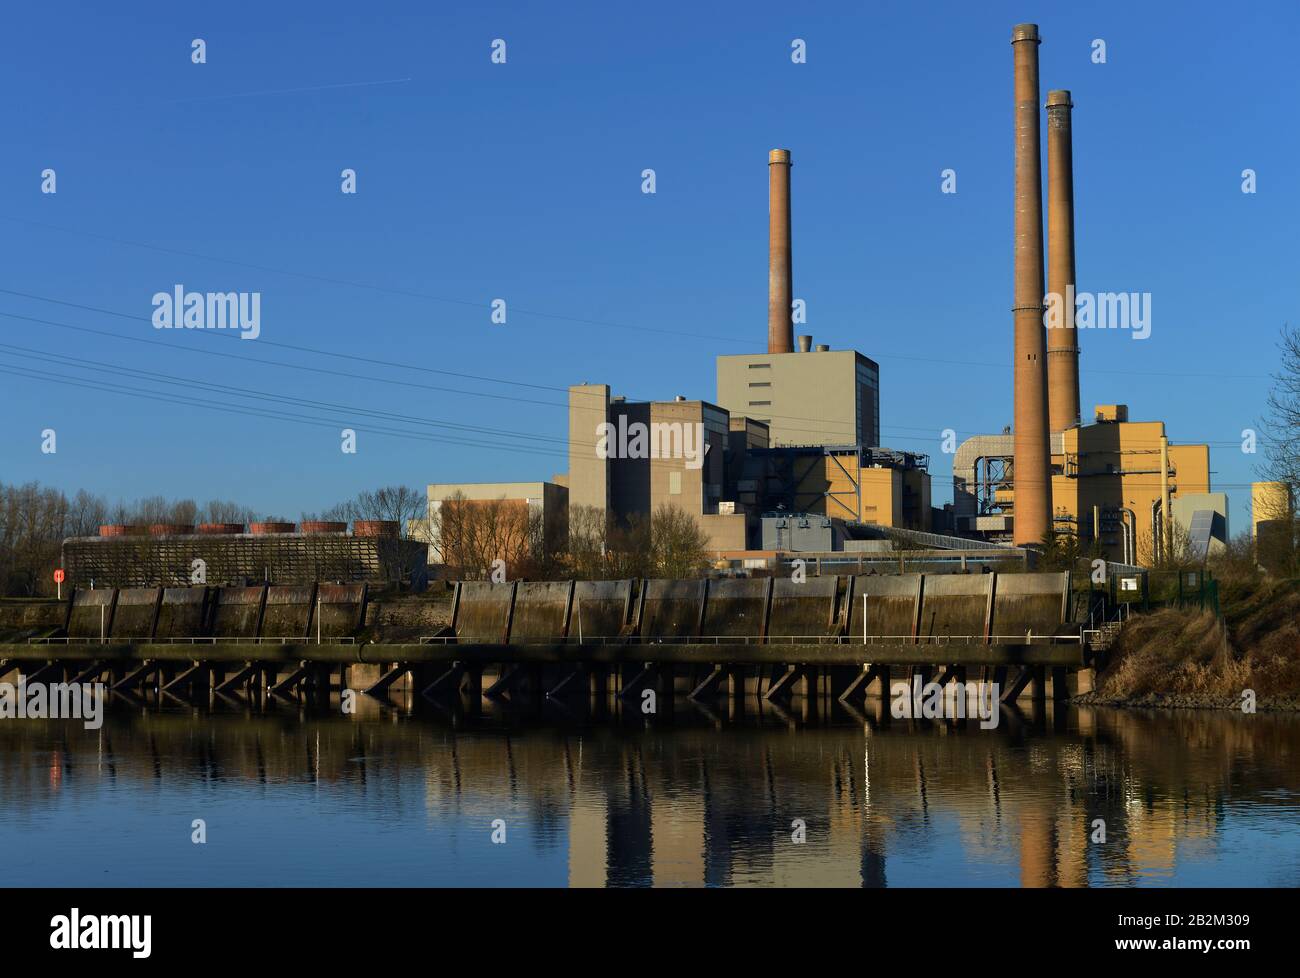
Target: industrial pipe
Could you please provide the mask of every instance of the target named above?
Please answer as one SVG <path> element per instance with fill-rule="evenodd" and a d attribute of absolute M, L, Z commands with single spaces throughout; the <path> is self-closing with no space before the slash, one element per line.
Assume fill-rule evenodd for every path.
<path fill-rule="evenodd" d="M 1162 433 L 1160 441 L 1161 463 L 1161 522 L 1162 552 L 1166 560 L 1172 559 L 1173 551 L 1173 524 L 1170 511 L 1169 464 L 1168 441 L 1167 436 Z"/>

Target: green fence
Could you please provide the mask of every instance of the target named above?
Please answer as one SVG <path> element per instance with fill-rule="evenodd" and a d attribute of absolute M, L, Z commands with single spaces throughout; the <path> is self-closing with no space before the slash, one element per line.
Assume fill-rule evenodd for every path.
<path fill-rule="evenodd" d="M 1089 610 L 1100 608 L 1104 617 L 1111 617 L 1114 609 L 1124 605 L 1132 612 L 1171 607 L 1209 610 L 1221 619 L 1218 583 L 1210 572 L 1202 569 L 1183 570 L 1144 570 L 1107 573 L 1105 584 L 1094 583 L 1088 575 L 1081 578 L 1088 582 L 1086 605 Z M 1080 590 L 1080 600 L 1085 592 Z"/>

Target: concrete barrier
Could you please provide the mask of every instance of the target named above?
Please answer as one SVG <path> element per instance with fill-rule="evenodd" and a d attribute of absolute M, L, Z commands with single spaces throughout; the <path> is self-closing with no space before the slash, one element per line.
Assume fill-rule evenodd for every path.
<path fill-rule="evenodd" d="M 1069 618 L 1070 576 L 1068 572 L 1054 573 L 1018 574 L 997 575 L 991 630 L 993 635 L 1016 636 L 1031 632 L 1040 635 L 1056 633 Z"/>
<path fill-rule="evenodd" d="M 573 587 L 570 582 L 561 581 L 557 582 L 518 582 L 510 626 L 510 640 L 515 642 L 533 639 L 549 639 L 565 635 L 571 614 L 570 597 Z"/>
<path fill-rule="evenodd" d="M 208 635 L 209 588 L 204 587 L 164 587 L 158 614 L 155 635 L 157 639 L 198 637 Z"/>
<path fill-rule="evenodd" d="M 955 635 L 981 642 L 989 635 L 1055 634 L 1065 620 L 1069 575 L 1054 574 L 919 574 L 810 577 L 798 585 L 791 578 L 575 582 L 525 582 L 497 585 L 479 581 L 459 583 L 452 625 L 461 644 L 572 638 L 609 638 L 628 633 L 645 638 L 721 637 L 791 639 L 845 635 L 850 642 L 864 633 L 869 637 L 889 636 L 903 641 Z"/>
<path fill-rule="evenodd" d="M 709 581 L 705 606 L 703 634 L 711 636 L 758 637 L 763 635 L 768 611 L 768 596 L 774 580 L 769 579 L 722 579 Z"/>
<path fill-rule="evenodd" d="M 631 606 L 634 582 L 629 579 L 614 581 L 579 581 L 575 584 L 574 601 L 569 628 L 569 636 L 613 638 L 624 634 L 631 619 Z"/>
<path fill-rule="evenodd" d="M 837 595 L 841 581 L 837 576 L 807 577 L 803 583 L 797 584 L 790 578 L 777 578 L 773 580 L 773 591 L 767 635 L 774 637 L 811 636 L 832 636 L 838 632 L 837 612 Z"/>
<path fill-rule="evenodd" d="M 515 591 L 514 584 L 495 584 L 484 581 L 463 581 L 458 584 L 453 613 L 453 628 L 459 642 L 504 642 L 509 632 L 510 617 Z"/>
<path fill-rule="evenodd" d="M 162 594 L 162 588 L 125 588 L 119 590 L 113 620 L 111 636 L 115 638 L 150 639 L 154 637 Z"/>
<path fill-rule="evenodd" d="M 852 587 L 847 599 L 850 603 L 847 637 L 851 641 L 864 635 L 864 612 L 867 636 L 892 636 L 898 638 L 910 638 L 916 634 L 917 612 L 923 586 L 929 579 L 921 574 L 903 574 L 899 575 L 856 575 L 852 580 Z"/>
<path fill-rule="evenodd" d="M 648 579 L 642 581 L 638 635 L 642 636 L 665 637 L 687 637 L 699 635 L 701 631 L 704 596 L 708 581 L 704 580 Z"/>
<path fill-rule="evenodd" d="M 67 626 L 67 633 L 70 638 L 98 640 L 103 635 L 111 635 L 117 591 L 111 588 L 77 589 L 73 594 Z"/>
<path fill-rule="evenodd" d="M 55 600 L 0 599 L 0 635 L 7 641 L 17 641 L 40 634 L 51 634 L 67 627 L 70 605 L 71 591 L 69 599 Z"/>
<path fill-rule="evenodd" d="M 299 638 L 310 637 L 316 594 L 316 585 L 293 585 L 289 586 L 272 586 L 268 588 L 260 633 L 261 637 L 284 638 Z"/>
<path fill-rule="evenodd" d="M 211 617 L 211 635 L 223 638 L 253 638 L 258 636 L 268 587 L 262 585 L 251 587 L 224 587 L 216 590 L 216 598 Z"/>
<path fill-rule="evenodd" d="M 997 576 L 993 574 L 967 575 L 945 575 L 926 575 L 922 584 L 923 593 L 918 635 L 923 638 L 938 636 L 972 636 L 981 637 L 987 634 L 993 591 Z"/>
<path fill-rule="evenodd" d="M 319 616 L 319 621 L 313 620 L 311 627 L 312 638 L 319 633 L 323 639 L 355 636 L 362 626 L 368 597 L 368 585 L 364 583 L 351 584 L 318 584 L 317 589 L 317 606 L 314 613 Z"/>

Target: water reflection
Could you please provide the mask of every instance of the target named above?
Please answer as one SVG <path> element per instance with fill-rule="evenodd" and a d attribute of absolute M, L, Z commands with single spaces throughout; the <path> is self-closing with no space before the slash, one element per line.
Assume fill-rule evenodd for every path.
<path fill-rule="evenodd" d="M 944 885 L 1085 886 L 1147 884 L 1297 885 L 1300 881 L 1300 722 L 1295 717 L 1182 711 L 1163 714 L 1061 707 L 990 730 L 934 722 L 870 719 L 807 724 L 766 712 L 726 725 L 686 710 L 653 725 L 633 718 L 535 725 L 508 714 L 448 720 L 366 705 L 359 716 L 312 715 L 290 705 L 261 710 L 113 709 L 99 732 L 61 721 L 0 721 L 0 845 L 13 856 L 9 884 L 365 884 L 642 886 L 759 885 L 847 886 Z M 209 845 L 189 843 L 191 817 L 209 821 Z M 492 845 L 491 825 L 499 817 L 509 828 L 507 845 Z M 798 820 L 806 827 L 806 843 L 792 841 Z"/>

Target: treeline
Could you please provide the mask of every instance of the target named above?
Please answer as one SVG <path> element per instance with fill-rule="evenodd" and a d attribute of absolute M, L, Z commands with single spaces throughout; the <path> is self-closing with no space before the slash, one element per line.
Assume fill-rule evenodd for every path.
<path fill-rule="evenodd" d="M 0 484 L 0 593 L 7 597 L 28 597 L 52 595 L 56 588 L 51 576 L 60 563 L 62 543 L 66 538 L 97 535 L 101 524 L 151 525 L 156 524 L 195 525 L 205 523 L 289 522 L 283 515 L 261 511 L 231 500 L 212 500 L 201 504 L 192 499 L 169 500 L 159 495 L 131 501 L 112 501 L 82 489 L 70 497 L 58 489 L 33 482 L 22 485 Z M 408 487 L 392 486 L 362 492 L 319 515 L 303 513 L 301 519 L 368 520 L 393 520 L 399 522 L 404 536 L 412 529 L 412 520 L 424 521 L 424 493 Z"/>
<path fill-rule="evenodd" d="M 430 530 L 435 543 L 433 559 L 443 565 L 443 577 L 489 580 L 498 569 L 507 580 L 581 579 L 588 580 L 640 577 L 700 577 L 707 569 L 707 538 L 696 519 L 681 509 L 663 504 L 649 516 L 635 516 L 624 522 L 611 521 L 604 510 L 587 506 L 570 507 L 567 514 L 544 514 L 520 500 L 469 500 L 459 493 L 443 500 L 432 515 Z"/>

